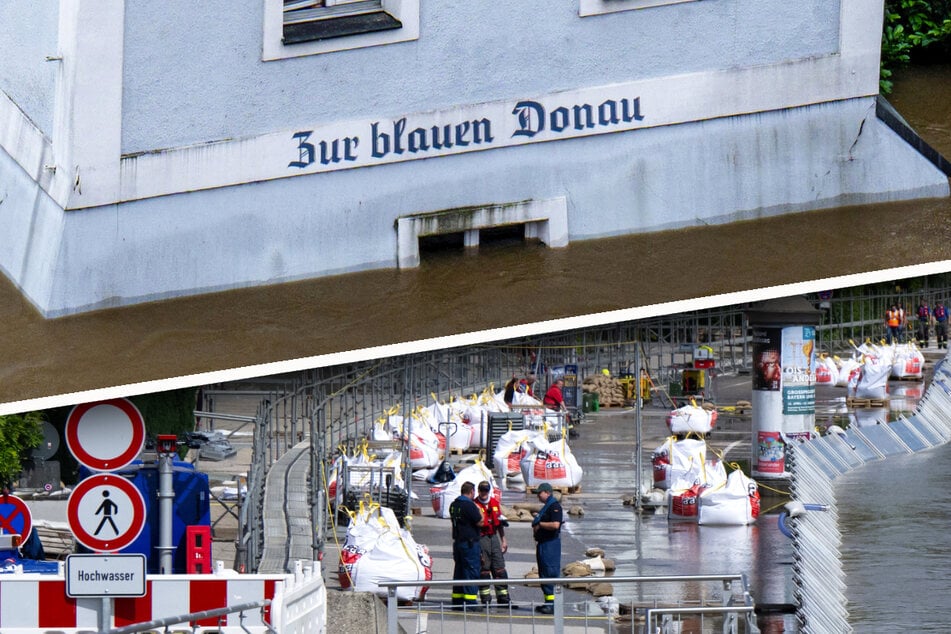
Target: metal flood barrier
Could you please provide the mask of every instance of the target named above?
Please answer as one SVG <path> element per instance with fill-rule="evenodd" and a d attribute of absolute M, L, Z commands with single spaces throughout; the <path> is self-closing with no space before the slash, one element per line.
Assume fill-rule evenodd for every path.
<path fill-rule="evenodd" d="M 797 617 L 804 633 L 853 632 L 848 620 L 845 577 L 841 565 L 840 552 L 841 540 L 833 486 L 835 478 L 867 463 L 886 459 L 890 456 L 918 452 L 951 442 L 951 364 L 948 355 L 935 366 L 933 379 L 912 415 L 892 422 L 864 427 L 852 426 L 842 433 L 836 433 L 789 445 L 792 503 L 787 506 L 789 518 L 780 526 L 793 540 L 794 561 L 793 581 L 798 602 Z"/>
<path fill-rule="evenodd" d="M 379 586 L 387 590 L 387 634 L 397 634 L 401 626 L 405 631 L 416 632 L 464 631 L 555 632 L 621 632 L 671 634 L 688 631 L 730 634 L 759 634 L 747 577 L 743 574 L 720 575 L 642 576 L 612 576 L 585 578 L 506 579 L 506 585 L 537 585 L 543 581 L 555 587 L 553 614 L 543 615 L 534 611 L 535 603 L 526 609 L 473 610 L 438 602 L 421 601 L 408 606 L 398 605 L 397 588 L 405 587 L 447 588 L 460 583 L 456 580 L 407 581 L 380 582 Z M 587 610 L 568 610 L 564 589 L 569 584 L 606 582 L 616 585 L 631 585 L 688 582 L 710 584 L 709 596 L 702 596 L 692 602 L 682 602 L 676 605 L 628 606 L 617 613 L 590 614 Z M 465 582 L 474 586 L 492 585 L 498 580 L 479 580 Z"/>

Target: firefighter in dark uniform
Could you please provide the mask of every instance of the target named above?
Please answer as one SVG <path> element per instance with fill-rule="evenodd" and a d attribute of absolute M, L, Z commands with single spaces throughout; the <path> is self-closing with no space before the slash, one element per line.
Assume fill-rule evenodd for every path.
<path fill-rule="evenodd" d="M 462 580 L 476 580 L 480 578 L 481 561 L 480 530 L 483 523 L 482 513 L 473 500 L 475 493 L 475 484 L 466 481 L 461 488 L 461 494 L 451 503 L 449 511 L 452 527 L 454 570 L 453 579 Z M 475 609 L 480 607 L 476 585 L 454 585 L 452 589 L 452 599 L 453 609 Z"/>
<path fill-rule="evenodd" d="M 508 578 L 503 554 L 507 551 L 507 542 L 504 530 L 508 523 L 502 515 L 499 504 L 491 495 L 491 484 L 487 481 L 482 481 L 478 486 L 478 495 L 474 501 L 483 513 L 483 523 L 480 540 L 481 552 L 481 579 L 503 580 Z M 511 606 L 507 585 L 503 584 L 495 584 L 496 602 L 501 606 Z M 491 602 L 492 588 L 487 585 L 479 586 L 479 594 L 481 602 L 487 606 Z"/>
<path fill-rule="evenodd" d="M 539 574 L 539 578 L 556 578 L 561 576 L 561 555 L 560 532 L 563 521 L 563 508 L 553 494 L 553 489 L 549 483 L 543 482 L 538 486 L 537 495 L 543 506 L 533 520 L 532 526 L 536 543 L 536 556 Z M 554 586 L 549 584 L 541 584 L 545 604 L 536 607 L 536 611 L 545 614 L 553 614 Z"/>

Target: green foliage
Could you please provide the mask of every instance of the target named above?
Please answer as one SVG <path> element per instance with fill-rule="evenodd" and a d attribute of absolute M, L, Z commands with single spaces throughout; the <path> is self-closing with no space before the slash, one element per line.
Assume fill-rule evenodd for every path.
<path fill-rule="evenodd" d="M 154 436 L 160 434 L 174 434 L 181 437 L 185 432 L 194 431 L 194 412 L 196 405 L 196 389 L 187 388 L 131 397 L 130 400 L 136 405 L 143 417 L 149 435 Z"/>
<path fill-rule="evenodd" d="M 196 405 L 196 389 L 187 388 L 132 397 L 130 399 L 136 406 L 142 415 L 145 422 L 148 435 L 153 438 L 160 434 L 173 434 L 181 438 L 185 432 L 193 431 L 195 424 L 194 412 Z M 187 449 L 183 448 L 180 452 L 184 453 Z"/>
<path fill-rule="evenodd" d="M 938 49 L 946 51 L 951 49 L 951 0 L 886 0 L 885 7 L 881 62 L 880 85 L 883 94 L 891 92 L 893 71 L 911 62 L 913 57 L 923 52 Z"/>
<path fill-rule="evenodd" d="M 25 414 L 0 416 L 0 486 L 9 487 L 18 479 L 22 470 L 22 463 L 32 449 L 40 445 L 43 439 L 41 423 L 44 417 L 38 412 L 31 412 Z"/>

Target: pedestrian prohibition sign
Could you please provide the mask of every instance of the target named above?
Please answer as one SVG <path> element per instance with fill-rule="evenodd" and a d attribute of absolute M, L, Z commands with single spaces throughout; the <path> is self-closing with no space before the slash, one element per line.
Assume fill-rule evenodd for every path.
<path fill-rule="evenodd" d="M 32 518 L 30 510 L 23 500 L 15 496 L 6 494 L 8 495 L 0 495 L 0 534 L 15 534 L 20 535 L 23 542 L 28 538 L 32 529 Z"/>
<path fill-rule="evenodd" d="M 82 480 L 73 491 L 68 501 L 67 512 L 68 523 L 77 540 L 89 549 L 99 552 L 115 552 L 132 544 L 143 530 L 146 520 L 145 501 L 140 491 L 128 480 L 121 476 L 112 474 L 97 474 Z"/>

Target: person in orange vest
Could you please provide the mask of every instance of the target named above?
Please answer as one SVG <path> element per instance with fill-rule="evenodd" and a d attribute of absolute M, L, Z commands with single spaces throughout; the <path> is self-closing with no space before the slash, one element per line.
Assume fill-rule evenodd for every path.
<path fill-rule="evenodd" d="M 480 536 L 481 558 L 481 579 L 503 580 L 508 578 L 504 557 L 508 546 L 504 530 L 508 523 L 502 514 L 499 504 L 491 495 L 491 484 L 487 481 L 481 481 L 478 486 L 478 496 L 474 499 L 484 518 Z M 507 584 L 494 584 L 497 605 L 516 608 L 511 604 Z M 479 589 L 481 604 L 486 605 L 491 603 L 492 588 L 488 585 L 481 585 Z"/>
<path fill-rule="evenodd" d="M 901 343 L 901 324 L 902 316 L 896 304 L 892 304 L 890 308 L 886 312 L 885 318 L 886 334 L 886 342 L 891 345 L 892 342 Z"/>

